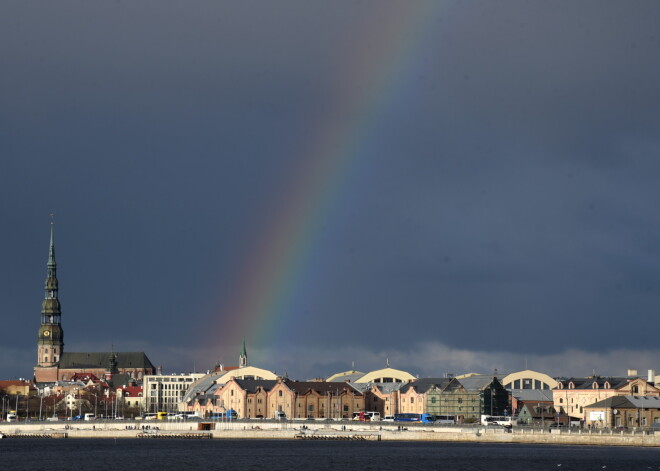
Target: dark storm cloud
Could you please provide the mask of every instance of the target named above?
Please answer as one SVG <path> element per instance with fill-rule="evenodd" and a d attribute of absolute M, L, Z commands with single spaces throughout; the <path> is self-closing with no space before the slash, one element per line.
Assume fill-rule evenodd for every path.
<path fill-rule="evenodd" d="M 577 344 L 585 365 L 593 361 L 593 353 L 627 348 L 622 364 L 655 344 L 655 315 L 660 303 L 659 137 L 660 65 L 657 2 L 531 2 L 437 2 L 412 52 L 390 96 L 385 97 L 347 177 L 318 228 L 309 265 L 287 315 L 296 320 L 295 344 L 311 359 L 312 342 L 347 364 L 360 354 L 376 366 L 387 351 L 412 364 L 419 340 L 430 342 L 423 355 L 441 357 L 419 372 L 494 367 L 478 352 L 490 352 L 513 369 L 520 352 L 548 365 Z M 218 360 L 233 362 L 233 346 L 194 346 L 207 325 L 214 325 L 240 271 L 266 229 L 264 225 L 302 159 L 298 146 L 315 133 L 359 76 L 344 68 L 364 30 L 397 4 L 385 2 L 6 2 L 0 6 L 0 127 L 2 230 L 5 330 L 16 333 L 2 347 L 27 359 L 36 334 L 47 250 L 47 213 L 57 212 L 57 249 L 67 348 L 80 349 L 93 337 L 101 345 L 149 345 L 154 361 L 160 364 L 158 346 L 174 370 Z M 268 359 L 274 350 L 295 369 L 294 355 L 276 341 L 253 349 Z M 631 336 L 620 335 L 621 321 L 641 327 Z M 3 362 L 4 373 L 27 376 L 32 365 L 26 362 L 18 374 Z M 335 319 L 320 331 L 319 319 Z"/>

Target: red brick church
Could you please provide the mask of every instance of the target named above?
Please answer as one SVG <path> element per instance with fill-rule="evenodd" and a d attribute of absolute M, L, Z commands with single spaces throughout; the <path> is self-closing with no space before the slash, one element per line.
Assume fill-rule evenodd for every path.
<path fill-rule="evenodd" d="M 62 380 L 70 380 L 78 373 L 90 373 L 100 378 L 107 374 L 125 373 L 139 381 L 144 375 L 155 374 L 155 368 L 144 352 L 64 352 L 63 330 L 61 324 L 61 308 L 58 296 L 58 282 L 56 274 L 56 267 L 53 226 L 51 222 L 49 257 L 47 267 L 47 277 L 45 285 L 45 298 L 42 304 L 41 317 L 41 323 L 38 333 L 38 340 L 37 349 L 38 357 L 37 364 L 34 369 L 34 377 L 36 382 L 41 383 Z"/>

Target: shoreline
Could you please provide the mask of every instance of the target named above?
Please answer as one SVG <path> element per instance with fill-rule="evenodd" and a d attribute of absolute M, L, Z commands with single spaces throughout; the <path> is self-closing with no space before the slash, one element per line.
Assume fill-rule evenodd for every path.
<path fill-rule="evenodd" d="M 53 438 L 88 439 L 195 439 L 296 440 L 349 440 L 372 441 L 406 441 L 531 444 L 599 446 L 660 447 L 660 434 L 645 432 L 630 433 L 575 430 L 565 431 L 515 428 L 510 432 L 504 430 L 484 427 L 407 427 L 403 431 L 392 425 L 370 424 L 336 424 L 297 422 L 271 423 L 261 422 L 256 425 L 243 422 L 228 423 L 201 422 L 158 423 L 124 422 L 120 424 L 109 422 L 77 422 L 73 423 L 53 422 L 23 423 L 0 423 L 0 433 L 7 439 Z"/>

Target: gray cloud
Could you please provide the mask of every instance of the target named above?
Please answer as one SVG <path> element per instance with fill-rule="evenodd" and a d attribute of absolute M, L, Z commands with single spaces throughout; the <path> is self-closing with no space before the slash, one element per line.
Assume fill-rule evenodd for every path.
<path fill-rule="evenodd" d="M 155 362 L 183 366 L 176 357 L 194 358 L 202 327 L 233 324 L 232 314 L 221 310 L 235 289 L 236 277 L 257 247 L 301 163 L 314 156 L 300 151 L 329 121 L 354 118 L 346 113 L 371 83 L 365 80 L 373 45 L 387 44 L 385 33 L 418 38 L 389 95 L 383 97 L 357 146 L 347 175 L 315 228 L 308 262 L 281 317 L 287 329 L 253 349 L 278 352 L 295 372 L 296 349 L 347 352 L 376 360 L 384 350 L 403 352 L 428 342 L 446 346 L 458 369 L 497 367 L 478 358 L 501 355 L 503 365 L 533 354 L 550 370 L 555 359 L 563 365 L 573 347 L 589 371 L 590 351 L 620 368 L 635 357 L 627 351 L 654 351 L 660 266 L 657 180 L 660 172 L 657 2 L 435 2 L 423 30 L 409 31 L 395 20 L 399 2 L 194 2 L 91 3 L 67 2 L 6 2 L 0 5 L 0 156 L 0 197 L 4 231 L 0 232 L 3 261 L 1 310 L 6 313 L 7 348 L 18 351 L 35 341 L 45 269 L 48 213 L 57 213 L 57 244 L 64 327 L 68 348 L 92 338 L 95 345 L 144 345 Z M 230 356 L 236 345 L 204 346 L 211 357 Z M 639 327 L 631 337 L 621 336 L 621 322 Z M 319 332 L 319 319 L 335 320 Z"/>

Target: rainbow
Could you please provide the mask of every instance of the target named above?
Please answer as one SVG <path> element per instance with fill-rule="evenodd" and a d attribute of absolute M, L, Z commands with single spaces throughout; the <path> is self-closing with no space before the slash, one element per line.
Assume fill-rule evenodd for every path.
<path fill-rule="evenodd" d="M 430 22 L 434 22 L 445 2 L 420 0 L 395 2 L 388 5 L 377 3 L 378 13 L 369 24 L 362 24 L 354 42 L 355 48 L 348 54 L 343 69 L 348 73 L 337 92 L 336 106 L 314 128 L 316 132 L 296 146 L 303 165 L 293 171 L 285 191 L 269 213 L 273 216 L 264 225 L 263 236 L 257 242 L 237 279 L 231 298 L 218 309 L 218 321 L 222 328 L 214 329 L 215 343 L 222 342 L 222 346 L 237 345 L 245 337 L 250 345 L 257 348 L 264 346 L 265 336 L 275 334 L 293 320 L 288 308 L 302 284 L 301 274 L 305 267 L 319 227 L 337 198 L 339 188 L 363 155 L 363 147 L 373 134 L 373 130 L 380 115 L 409 86 L 405 79 L 415 72 L 416 54 L 420 39 Z"/>

